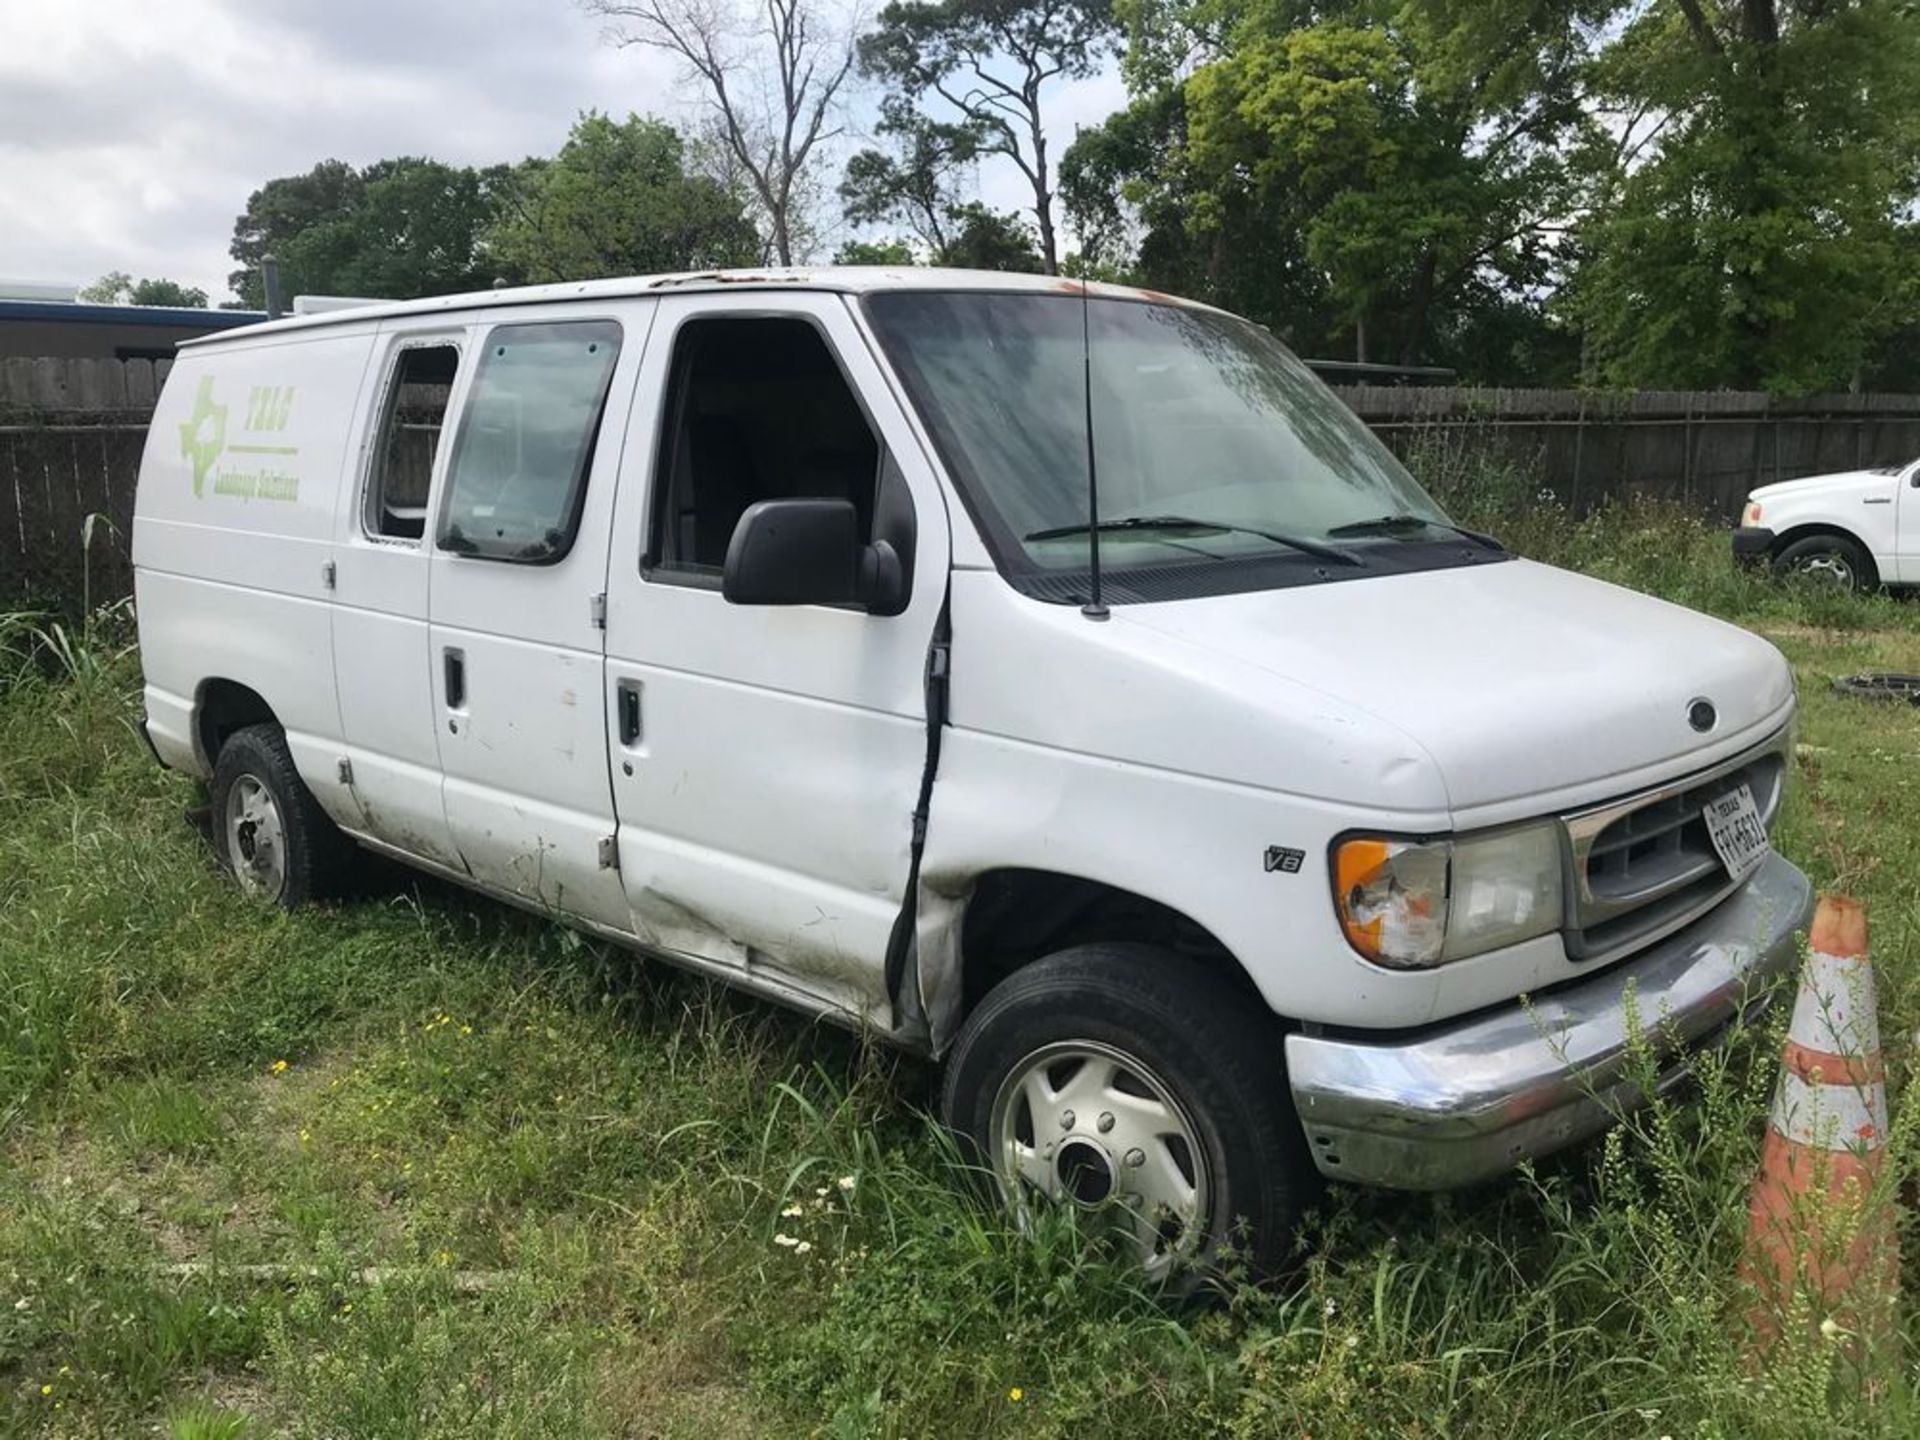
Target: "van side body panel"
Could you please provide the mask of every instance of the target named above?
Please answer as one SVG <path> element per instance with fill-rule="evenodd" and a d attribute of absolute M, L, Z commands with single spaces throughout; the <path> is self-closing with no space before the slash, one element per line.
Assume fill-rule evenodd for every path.
<path fill-rule="evenodd" d="M 348 450 L 348 417 L 354 413 L 372 341 L 371 326 L 352 326 L 184 351 L 165 383 L 149 432 L 136 494 L 133 553 L 149 733 L 165 762 L 205 777 L 214 761 L 194 743 L 194 714 L 209 680 L 230 680 L 259 693 L 279 720 L 299 771 L 330 816 L 351 825 L 359 815 L 335 764 L 340 726 L 334 686 L 329 582 L 335 509 Z"/>
<path fill-rule="evenodd" d="M 1411 835 L 1448 829 L 1447 797 L 1436 768 L 1412 738 L 1318 691 L 1251 669 L 1235 674 L 1175 643 L 1146 645 L 1115 623 L 1091 623 L 1076 609 L 1022 598 L 990 571 L 956 571 L 952 578 L 951 720 L 934 789 L 922 879 L 921 984 L 938 1034 L 959 985 L 951 933 L 978 874 L 1005 867 L 1031 868 L 1099 882 L 1165 905 L 1205 927 L 1238 960 L 1273 1008 L 1285 1015 L 1340 1023 L 1415 1024 L 1510 985 L 1512 954 L 1409 976 L 1368 965 L 1345 942 L 1332 907 L 1325 860 L 1334 837 L 1357 826 Z M 1259 784 L 1212 777 L 1154 753 L 1153 744 L 1178 745 L 1227 774 L 1259 776 Z M 1297 869 L 1267 868 L 1269 846 L 1303 852 Z M 1367 797 L 1363 806 L 1325 796 L 1333 780 Z"/>

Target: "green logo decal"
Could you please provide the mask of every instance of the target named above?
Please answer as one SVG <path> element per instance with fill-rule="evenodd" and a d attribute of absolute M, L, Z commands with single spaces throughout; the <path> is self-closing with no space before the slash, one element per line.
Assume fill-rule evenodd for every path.
<path fill-rule="evenodd" d="M 198 497 L 202 495 L 205 478 L 224 451 L 228 408 L 213 401 L 213 376 L 203 376 L 199 382 L 192 411 L 188 419 L 180 425 L 182 457 L 193 465 L 193 494 Z"/>
<path fill-rule="evenodd" d="M 287 428 L 295 392 L 292 386 L 256 386 L 251 389 L 240 429 L 247 442 L 228 443 L 229 405 L 215 403 L 213 376 L 204 376 L 199 380 L 190 417 L 180 425 L 182 457 L 193 466 L 193 493 L 197 497 L 204 495 L 211 474 L 213 495 L 246 500 L 298 501 L 299 478 L 296 472 L 282 467 L 298 459 L 299 447 L 279 442 Z M 221 463 L 226 456 L 245 457 L 235 465 Z M 267 443 L 255 437 L 265 434 L 277 443 Z"/>

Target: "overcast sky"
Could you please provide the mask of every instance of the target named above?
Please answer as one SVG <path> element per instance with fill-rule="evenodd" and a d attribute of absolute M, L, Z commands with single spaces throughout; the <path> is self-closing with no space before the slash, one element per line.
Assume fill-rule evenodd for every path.
<path fill-rule="evenodd" d="M 677 84 L 674 66 L 651 51 L 602 45 L 599 24 L 564 0 L 0 0 L 0 279 L 82 284 L 114 269 L 201 286 L 217 303 L 226 298 L 232 221 L 260 183 L 334 157 L 359 164 L 414 153 L 460 164 L 483 164 L 554 152 L 579 110 L 597 108 L 622 116 L 631 109 L 687 121 L 697 96 Z M 1110 73 L 1053 93 L 1050 144 L 1057 157 L 1080 124 L 1095 123 L 1124 99 L 1118 77 Z M 1003 209 L 1025 204 L 1024 181 L 1004 163 L 981 175 L 986 200 Z"/>

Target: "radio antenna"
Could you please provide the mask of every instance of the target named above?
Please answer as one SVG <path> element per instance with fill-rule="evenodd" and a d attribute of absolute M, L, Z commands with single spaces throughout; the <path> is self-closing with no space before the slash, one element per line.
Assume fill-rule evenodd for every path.
<path fill-rule="evenodd" d="M 1090 581 L 1088 602 L 1082 606 L 1082 615 L 1091 620 L 1103 621 L 1109 618 L 1110 612 L 1103 602 L 1100 545 L 1101 538 L 1097 486 L 1097 470 L 1093 413 L 1093 380 L 1091 358 L 1089 282 L 1083 278 L 1081 284 L 1083 347 L 1084 410 L 1087 458 L 1087 484 Z"/>

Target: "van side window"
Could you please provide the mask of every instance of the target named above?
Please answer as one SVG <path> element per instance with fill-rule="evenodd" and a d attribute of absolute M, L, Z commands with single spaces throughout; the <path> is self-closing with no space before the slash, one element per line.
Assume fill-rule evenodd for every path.
<path fill-rule="evenodd" d="M 432 472 L 459 357 L 458 348 L 449 342 L 408 346 L 399 352 L 391 375 L 366 493 L 364 523 L 368 535 L 417 542 L 423 535 Z"/>
<path fill-rule="evenodd" d="M 782 498 L 849 499 L 857 510 L 862 540 L 871 539 L 880 456 L 879 444 L 824 338 L 810 322 L 794 318 L 727 318 L 690 320 L 676 338 L 655 494 L 658 498 L 645 568 L 711 581 L 720 575 L 732 534 L 744 510 L 757 501 Z"/>
<path fill-rule="evenodd" d="M 461 419 L 450 466 L 450 484 L 438 531 L 438 545 L 445 551 L 519 563 L 552 564 L 565 557 L 573 543 L 610 380 L 621 344 L 621 326 L 610 320 L 496 326 L 488 335 Z"/>

